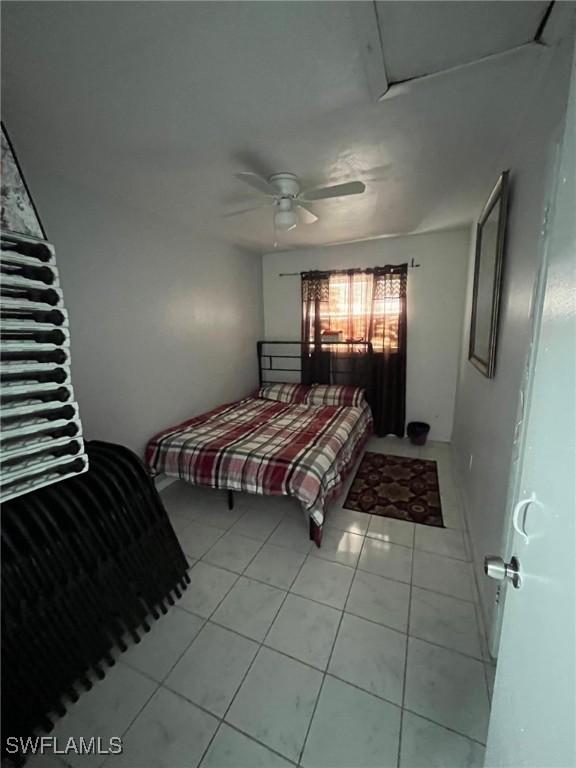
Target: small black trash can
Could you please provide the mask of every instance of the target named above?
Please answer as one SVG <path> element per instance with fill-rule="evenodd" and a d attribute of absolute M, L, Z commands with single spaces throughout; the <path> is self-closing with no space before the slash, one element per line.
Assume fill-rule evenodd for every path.
<path fill-rule="evenodd" d="M 430 425 L 424 422 L 410 422 L 407 426 L 407 434 L 412 444 L 421 446 L 426 444 L 427 437 L 430 430 Z"/>

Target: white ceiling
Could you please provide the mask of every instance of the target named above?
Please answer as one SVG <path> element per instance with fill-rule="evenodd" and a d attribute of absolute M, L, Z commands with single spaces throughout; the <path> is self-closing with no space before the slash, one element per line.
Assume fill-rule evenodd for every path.
<path fill-rule="evenodd" d="M 433 73 L 508 50 L 534 40 L 540 24 L 549 5 L 549 1 L 509 2 L 503 0 L 458 2 L 437 2 L 433 0 L 422 2 L 376 2 L 377 12 L 388 80 L 392 83 Z"/>
<path fill-rule="evenodd" d="M 365 195 L 313 204 L 320 221 L 283 235 L 280 247 L 331 243 L 453 226 L 472 220 L 505 161 L 504 149 L 515 133 L 547 55 L 545 46 L 529 46 L 520 52 L 392 89 L 381 103 L 371 101 L 361 50 L 346 2 L 102 2 L 92 3 L 3 2 L 3 116 L 23 164 L 50 170 L 185 226 L 264 252 L 272 245 L 272 215 L 266 210 L 228 219 L 221 214 L 255 200 L 233 174 L 243 170 L 295 172 L 307 186 L 360 178 L 368 184 Z M 440 47 L 450 49 L 449 39 L 461 43 L 460 26 L 469 35 L 468 3 L 401 3 L 402 9 L 379 8 L 394 18 L 396 54 L 420 30 L 409 56 L 396 56 L 400 67 L 412 63 L 416 73 L 455 59 L 439 59 L 438 37 L 424 35 L 411 6 L 431 5 L 425 14 L 427 25 L 437 9 L 440 26 L 455 25 Z M 515 1 L 516 13 L 498 13 L 498 33 L 491 42 L 483 34 L 482 45 L 497 48 L 526 36 L 543 4 Z M 531 18 L 518 32 L 516 12 Z M 467 54 L 468 45 L 458 48 L 458 57 Z M 502 34 L 503 23 L 515 28 Z"/>

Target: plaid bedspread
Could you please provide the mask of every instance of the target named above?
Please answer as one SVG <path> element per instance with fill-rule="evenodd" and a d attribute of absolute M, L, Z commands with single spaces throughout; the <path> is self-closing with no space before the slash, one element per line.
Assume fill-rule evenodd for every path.
<path fill-rule="evenodd" d="M 359 407 L 311 406 L 284 403 L 251 397 L 218 408 L 162 432 L 151 439 L 146 448 L 146 462 L 152 470 L 198 485 L 268 495 L 287 495 L 297 498 L 319 526 L 323 524 L 325 503 L 343 482 L 343 475 L 357 455 L 359 449 L 372 429 L 372 416 L 368 405 L 364 403 Z"/>

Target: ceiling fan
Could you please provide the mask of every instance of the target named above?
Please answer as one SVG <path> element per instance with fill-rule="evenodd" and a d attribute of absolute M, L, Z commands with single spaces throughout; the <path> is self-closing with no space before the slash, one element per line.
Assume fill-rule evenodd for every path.
<path fill-rule="evenodd" d="M 251 172 L 236 173 L 236 177 L 267 197 L 267 201 L 261 204 L 230 213 L 225 216 L 236 216 L 271 205 L 274 209 L 273 221 L 275 229 L 286 232 L 296 227 L 299 221 L 308 224 L 316 222 L 319 218 L 309 204 L 318 201 L 333 198 L 361 194 L 365 191 L 366 185 L 360 181 L 354 181 L 327 187 L 301 190 L 299 178 L 294 174 L 286 172 L 272 174 L 267 178 Z"/>

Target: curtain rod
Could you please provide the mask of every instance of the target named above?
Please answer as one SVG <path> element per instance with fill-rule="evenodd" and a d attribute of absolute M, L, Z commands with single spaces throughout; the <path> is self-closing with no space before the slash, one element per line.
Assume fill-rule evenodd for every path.
<path fill-rule="evenodd" d="M 318 270 L 314 269 L 303 272 L 279 273 L 278 277 L 295 276 L 300 276 L 306 272 L 312 272 L 317 271 L 335 274 L 342 273 L 346 273 L 351 271 L 355 271 L 362 272 L 375 269 L 373 267 L 369 267 L 365 268 L 360 268 L 357 270 L 348 270 L 344 269 L 338 270 Z M 407 269 L 415 269 L 420 267 L 421 265 L 416 263 L 413 257 Z"/>

